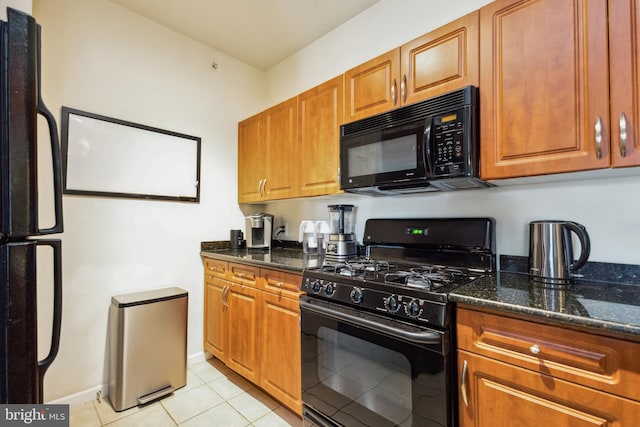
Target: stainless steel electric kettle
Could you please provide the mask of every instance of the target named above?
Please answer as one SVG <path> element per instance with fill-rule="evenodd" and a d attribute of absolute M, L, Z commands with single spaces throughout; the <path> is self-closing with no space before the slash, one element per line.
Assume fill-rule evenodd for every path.
<path fill-rule="evenodd" d="M 529 272 L 534 280 L 554 284 L 567 284 L 572 282 L 574 272 L 585 264 L 590 252 L 590 240 L 585 227 L 575 222 L 567 221 L 535 221 L 530 223 L 530 237 Z M 581 250 L 580 257 L 574 261 L 573 251 L 572 232 L 577 236 L 580 242 Z"/>

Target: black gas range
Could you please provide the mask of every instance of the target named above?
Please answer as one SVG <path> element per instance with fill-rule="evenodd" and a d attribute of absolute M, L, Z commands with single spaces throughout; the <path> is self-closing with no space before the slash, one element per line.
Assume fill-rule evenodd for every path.
<path fill-rule="evenodd" d="M 495 221 L 490 218 L 371 219 L 366 222 L 363 240 L 366 250 L 364 256 L 304 271 L 302 285 L 307 294 L 300 298 L 301 309 L 303 400 L 305 425 L 336 426 L 367 425 L 454 426 L 457 415 L 455 377 L 453 307 L 448 301 L 448 294 L 454 289 L 495 271 Z"/>
<path fill-rule="evenodd" d="M 361 257 L 335 263 L 330 263 L 304 272 L 302 286 L 310 298 L 319 298 L 408 321 L 426 324 L 440 328 L 446 328 L 448 293 L 457 287 L 468 283 L 495 270 L 495 226 L 492 218 L 457 218 L 453 219 L 371 219 L 366 222 L 364 241 L 367 253 Z"/>

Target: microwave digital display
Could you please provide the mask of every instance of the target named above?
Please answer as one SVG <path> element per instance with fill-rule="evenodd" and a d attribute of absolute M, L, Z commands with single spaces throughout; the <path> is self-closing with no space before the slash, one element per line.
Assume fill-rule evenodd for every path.
<path fill-rule="evenodd" d="M 449 114 L 449 115 L 441 117 L 441 123 L 446 123 L 448 122 L 457 120 L 457 114 Z"/>

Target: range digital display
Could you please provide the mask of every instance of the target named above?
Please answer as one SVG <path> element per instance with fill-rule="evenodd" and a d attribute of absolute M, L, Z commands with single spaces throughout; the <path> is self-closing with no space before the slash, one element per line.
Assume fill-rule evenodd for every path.
<path fill-rule="evenodd" d="M 414 227 L 408 227 L 406 230 L 406 234 L 409 235 L 417 235 L 426 236 L 428 233 L 428 228 Z"/>

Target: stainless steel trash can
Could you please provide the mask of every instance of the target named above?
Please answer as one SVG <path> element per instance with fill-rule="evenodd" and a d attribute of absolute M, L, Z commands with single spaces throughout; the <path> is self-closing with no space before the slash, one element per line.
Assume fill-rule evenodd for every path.
<path fill-rule="evenodd" d="M 186 385 L 186 358 L 187 334 L 188 292 L 180 288 L 172 287 L 145 292 L 114 296 L 110 308 L 110 351 L 109 398 L 115 410 L 120 411 L 152 401 Z"/>

